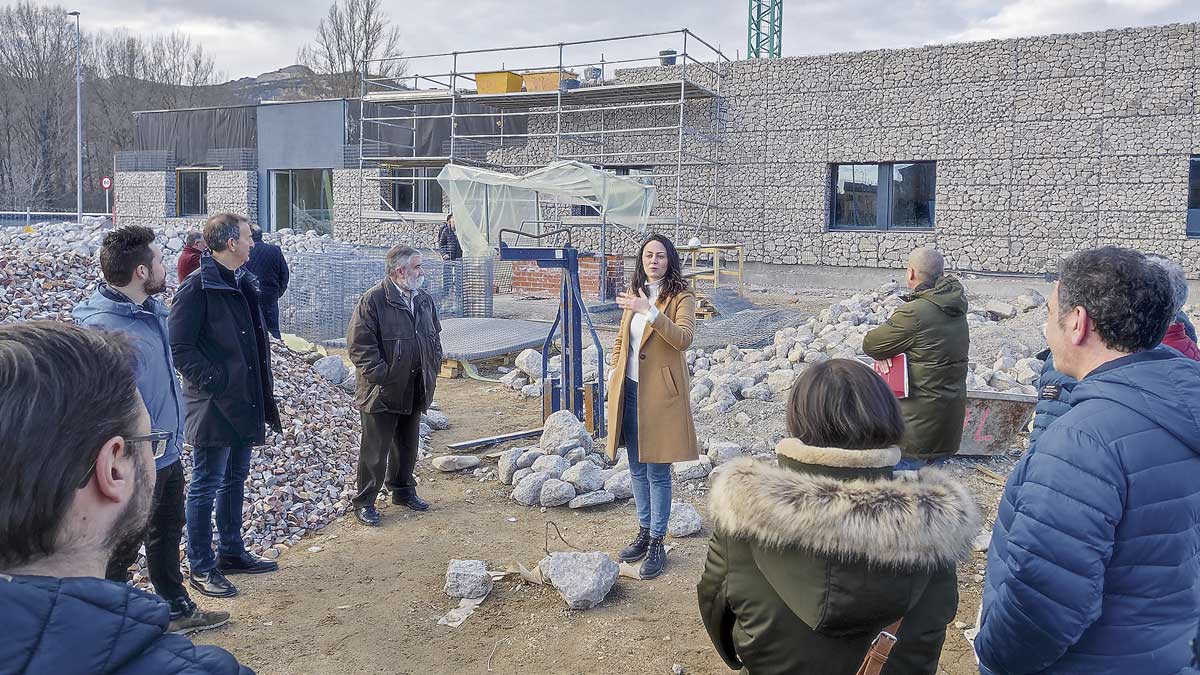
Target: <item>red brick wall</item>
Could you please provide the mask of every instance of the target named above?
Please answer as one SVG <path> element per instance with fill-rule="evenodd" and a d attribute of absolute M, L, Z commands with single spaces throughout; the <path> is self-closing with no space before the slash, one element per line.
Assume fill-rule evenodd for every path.
<path fill-rule="evenodd" d="M 513 269 L 512 286 L 514 291 L 534 294 L 549 297 L 556 297 L 560 294 L 562 273 L 560 269 L 543 269 L 538 267 L 535 261 L 513 261 Z M 582 294 L 586 297 L 599 298 L 599 271 L 600 261 L 598 257 L 580 259 L 579 264 L 580 285 Z M 624 281 L 624 258 L 618 255 L 609 255 L 607 259 L 607 296 L 610 300 L 622 289 Z"/>

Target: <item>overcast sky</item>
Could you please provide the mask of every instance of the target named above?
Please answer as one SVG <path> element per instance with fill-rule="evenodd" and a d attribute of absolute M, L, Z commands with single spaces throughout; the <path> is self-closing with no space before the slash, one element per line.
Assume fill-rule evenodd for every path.
<path fill-rule="evenodd" d="M 813 54 L 1006 37 L 1200 21 L 1200 0 L 785 0 L 783 48 L 784 55 Z M 407 55 L 576 40 L 688 28 L 703 39 L 719 45 L 731 58 L 746 51 L 746 0 L 425 0 L 385 0 L 385 8 L 402 31 Z M 218 70 L 231 79 L 268 72 L 294 63 L 297 48 L 310 39 L 330 0 L 76 0 L 65 8 L 81 10 L 85 29 L 124 27 L 138 33 L 180 30 L 201 41 L 214 58 Z M 667 37 L 615 46 L 577 47 L 566 60 L 581 62 L 599 60 L 601 48 L 609 59 L 647 56 L 662 48 L 681 48 Z M 504 65 L 519 68 L 557 63 L 555 49 L 517 62 L 512 54 Z M 462 63 L 465 68 L 486 68 L 500 63 Z M 416 72 L 435 72 L 433 65 L 413 65 Z M 49 5 L 62 2 L 33 1 Z M 688 49 L 700 59 L 704 54 Z"/>

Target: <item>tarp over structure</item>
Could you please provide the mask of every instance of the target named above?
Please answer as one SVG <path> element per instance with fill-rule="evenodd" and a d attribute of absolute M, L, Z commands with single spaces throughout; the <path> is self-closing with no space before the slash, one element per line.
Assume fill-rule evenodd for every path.
<path fill-rule="evenodd" d="M 656 193 L 654 186 L 645 184 L 633 177 L 621 176 L 575 161 L 557 161 L 523 175 L 516 175 L 456 164 L 448 164 L 439 172 L 438 181 L 449 200 L 464 255 L 471 257 L 490 256 L 498 245 L 498 233 L 503 227 L 533 234 L 539 232 L 539 201 L 590 206 L 597 210 L 605 223 L 611 223 L 643 231 L 655 203 Z"/>

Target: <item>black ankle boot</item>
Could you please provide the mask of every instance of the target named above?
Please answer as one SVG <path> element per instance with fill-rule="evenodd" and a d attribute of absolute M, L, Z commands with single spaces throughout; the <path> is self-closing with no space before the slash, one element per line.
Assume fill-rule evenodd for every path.
<path fill-rule="evenodd" d="M 652 579 L 660 575 L 664 571 L 666 560 L 666 553 L 662 537 L 650 537 L 649 544 L 645 559 L 640 567 L 639 574 L 642 580 Z"/>
<path fill-rule="evenodd" d="M 649 533 L 649 529 L 643 527 L 639 529 L 638 534 L 631 544 L 620 551 L 618 556 L 620 561 L 625 562 L 635 562 L 641 559 L 645 556 L 651 540 Z"/>

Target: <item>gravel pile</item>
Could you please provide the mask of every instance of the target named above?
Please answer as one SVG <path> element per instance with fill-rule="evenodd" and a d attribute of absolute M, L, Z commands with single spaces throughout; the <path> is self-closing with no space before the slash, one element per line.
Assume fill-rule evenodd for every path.
<path fill-rule="evenodd" d="M 244 536 L 251 551 L 273 557 L 295 545 L 301 538 L 324 527 L 351 509 L 361 425 L 350 388 L 329 380 L 312 366 L 322 354 L 290 351 L 282 342 L 272 340 L 272 360 L 276 397 L 282 418 L 283 432 L 269 434 L 266 446 L 255 449 L 246 494 Z M 73 322 L 70 313 L 74 306 L 91 295 L 100 280 L 94 252 L 110 226 L 102 218 L 82 225 L 58 224 L 0 231 L 0 323 L 44 319 Z M 423 459 L 428 456 L 427 444 L 434 429 L 448 429 L 449 421 L 435 405 L 421 425 Z M 179 233 L 167 231 L 159 237 L 170 243 Z M 184 463 L 190 473 L 191 452 L 184 452 Z M 352 381 L 354 369 L 348 368 L 343 382 Z M 170 289 L 160 297 L 170 303 Z M 136 580 L 145 579 L 140 569 Z"/>

